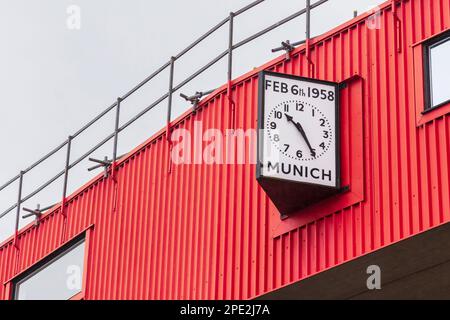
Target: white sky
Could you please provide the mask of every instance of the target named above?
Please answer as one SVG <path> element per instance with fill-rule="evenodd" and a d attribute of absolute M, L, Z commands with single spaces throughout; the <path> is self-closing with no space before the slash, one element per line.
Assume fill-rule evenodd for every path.
<path fill-rule="evenodd" d="M 143 0 L 39 0 L 0 0 L 0 38 L 2 42 L 0 53 L 0 121 L 0 185 L 64 141 L 68 135 L 73 133 L 161 65 L 226 16 L 251 2 L 251 0 L 230 0 L 226 1 L 194 0 L 155 1 Z M 234 53 L 234 78 L 281 54 L 274 54 L 269 50 L 278 46 L 281 40 L 304 40 L 304 17 L 300 17 Z M 235 19 L 235 42 L 240 40 L 305 7 L 303 0 L 267 0 L 256 8 Z M 318 35 L 353 17 L 353 9 L 361 13 L 385 1 L 379 0 L 332 0 L 312 13 L 312 34 Z M 211 38 L 176 63 L 175 85 L 227 48 L 228 27 L 224 26 Z M 167 102 L 163 102 L 122 134 L 119 140 L 119 154 L 125 153 L 149 137 L 164 125 Z M 122 123 L 144 108 L 167 91 L 168 85 L 167 71 L 122 105 Z M 24 177 L 24 196 L 64 168 L 65 151 L 61 151 L 49 161 Z M 113 113 L 75 141 L 72 159 L 76 159 L 113 130 Z M 211 89 L 226 82 L 226 58 L 180 91 L 186 93 Z M 45 206 L 61 201 L 62 178 L 50 187 L 26 203 L 25 207 Z M 85 161 L 74 169 L 70 179 L 69 193 L 82 185 L 98 172 L 90 173 L 86 170 L 91 164 Z M 81 8 L 81 30 L 69 30 L 66 25 L 67 9 L 72 4 Z M 17 200 L 17 183 L 0 192 L 0 214 Z M 13 233 L 15 214 L 15 209 L 0 221 L 0 242 Z M 174 96 L 173 119 L 190 106 L 178 97 L 179 91 Z M 101 158 L 112 153 L 112 144 L 110 143 L 91 156 Z M 21 226 L 30 221 L 21 220 Z"/>

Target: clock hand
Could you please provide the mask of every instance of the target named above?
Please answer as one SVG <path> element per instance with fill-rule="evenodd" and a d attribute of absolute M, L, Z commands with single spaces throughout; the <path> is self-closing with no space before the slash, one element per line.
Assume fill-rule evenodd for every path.
<path fill-rule="evenodd" d="M 285 113 L 285 115 L 288 121 L 293 123 L 297 129 L 301 134 L 305 141 L 307 145 L 310 150 L 312 156 L 315 157 L 316 155 L 315 149 L 313 149 L 309 141 L 303 128 L 299 122 L 295 122 L 293 119 L 293 117 Z"/>
<path fill-rule="evenodd" d="M 315 149 L 313 149 L 309 141 L 303 128 L 299 122 L 296 122 L 295 125 L 301 133 L 307 145 L 310 150 L 312 156 L 314 157 L 316 156 L 316 152 Z"/>

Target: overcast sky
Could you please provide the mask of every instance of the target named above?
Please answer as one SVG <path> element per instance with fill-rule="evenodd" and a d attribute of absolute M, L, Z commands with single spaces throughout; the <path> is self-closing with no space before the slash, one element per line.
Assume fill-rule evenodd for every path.
<path fill-rule="evenodd" d="M 148 0 L 13 0 L 0 0 L 0 38 L 3 46 L 0 52 L 0 151 L 0 185 L 58 145 L 83 125 L 152 72 L 206 31 L 233 11 L 247 5 L 252 0 L 229 0 L 225 1 L 193 0 L 152 1 Z M 304 20 L 302 16 L 235 52 L 234 78 L 278 56 L 269 50 L 278 46 L 281 40 L 301 41 L 305 36 Z M 302 0 L 268 0 L 235 20 L 235 42 L 242 39 L 305 7 Z M 352 18 L 354 9 L 361 13 L 385 1 L 377 0 L 331 0 L 312 14 L 312 34 L 318 35 Z M 225 26 L 211 38 L 176 63 L 175 85 L 227 48 L 228 30 Z M 124 132 L 119 141 L 119 153 L 125 153 L 160 129 L 164 124 L 167 102 L 165 101 Z M 178 97 L 180 92 L 189 93 L 216 88 L 226 81 L 226 58 L 174 95 L 174 118 L 190 106 Z M 122 123 L 164 94 L 169 86 L 167 71 L 123 104 Z M 24 196 L 63 169 L 65 155 L 63 150 L 46 163 L 24 177 Z M 76 159 L 112 131 L 113 113 L 75 141 L 72 159 Z M 24 207 L 34 207 L 39 202 L 43 207 L 61 200 L 62 179 L 26 203 Z M 70 193 L 99 172 L 88 173 L 86 169 L 90 164 L 85 161 L 73 170 L 69 187 Z M 17 183 L 0 192 L 0 214 L 17 200 Z M 15 210 L 0 220 L 0 242 L 13 233 Z M 69 29 L 67 23 L 71 13 L 67 11 L 73 4 L 80 9 L 81 29 Z M 111 143 L 92 155 L 99 158 L 112 153 Z M 21 220 L 21 226 L 30 221 Z"/>

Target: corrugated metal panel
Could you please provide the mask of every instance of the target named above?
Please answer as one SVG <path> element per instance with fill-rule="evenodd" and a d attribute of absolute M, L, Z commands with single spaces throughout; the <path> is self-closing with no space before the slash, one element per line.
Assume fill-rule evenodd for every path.
<path fill-rule="evenodd" d="M 388 5 L 383 6 L 380 30 L 369 30 L 362 20 L 356 20 L 332 32 L 315 42 L 311 52 L 317 78 L 340 82 L 358 73 L 365 80 L 364 113 L 364 201 L 297 228 L 273 239 L 270 228 L 270 218 L 274 208 L 255 180 L 255 165 L 172 165 L 172 173 L 168 173 L 168 145 L 162 135 L 152 139 L 120 164 L 116 184 L 110 179 L 99 178 L 70 201 L 66 219 L 57 211 L 46 217 L 38 228 L 28 228 L 19 238 L 19 252 L 9 243 L 0 248 L 0 277 L 3 282 L 25 269 L 91 224 L 95 225 L 91 240 L 86 299 L 231 299 L 250 298 L 311 275 L 361 255 L 450 220 L 450 174 L 448 164 L 450 160 L 450 119 L 446 115 L 417 126 L 414 108 L 414 91 L 413 44 L 450 27 L 450 0 L 411 0 L 402 2 L 396 11 L 401 21 L 401 53 L 397 52 L 391 9 Z M 237 128 L 255 128 L 257 116 L 257 73 L 253 72 L 235 81 L 232 98 L 237 102 Z M 225 131 L 229 122 L 227 93 L 223 90 L 206 102 L 196 114 L 187 116 L 176 125 L 193 132 L 194 120 L 202 120 L 204 128 L 217 128 Z M 275 66 L 273 70 L 307 76 L 307 61 L 301 48 L 288 63 L 278 59 L 263 67 Z M 348 134 L 342 137 L 346 154 L 352 154 L 352 141 Z M 342 162 L 346 170 L 355 165 L 349 158 Z M 5 287 L 0 286 L 0 298 L 5 298 Z"/>
<path fill-rule="evenodd" d="M 7 291 L 7 286 L 3 284 L 7 280 L 9 279 L 15 274 L 17 257 L 18 251 L 14 248 L 13 248 L 11 243 L 9 243 L 0 248 L 0 276 L 1 274 L 2 285 L 0 287 L 0 299 L 5 300 L 9 299 Z"/>

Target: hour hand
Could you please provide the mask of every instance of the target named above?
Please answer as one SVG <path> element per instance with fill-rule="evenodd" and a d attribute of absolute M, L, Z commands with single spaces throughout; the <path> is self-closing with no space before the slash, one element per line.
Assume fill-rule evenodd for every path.
<path fill-rule="evenodd" d="M 285 115 L 287 119 L 289 122 L 293 122 L 294 124 L 293 117 L 289 115 L 286 113 L 285 114 Z"/>

